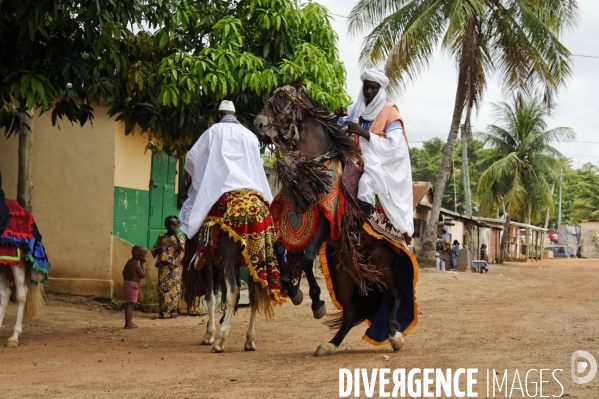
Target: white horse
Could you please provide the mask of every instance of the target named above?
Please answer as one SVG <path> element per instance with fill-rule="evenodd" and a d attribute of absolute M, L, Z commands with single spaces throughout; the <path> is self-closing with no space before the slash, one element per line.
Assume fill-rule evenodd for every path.
<path fill-rule="evenodd" d="M 34 284 L 31 280 L 41 281 L 45 276 L 41 273 L 35 271 L 29 262 L 23 261 L 19 264 L 10 266 L 0 264 L 0 325 L 1 327 L 8 304 L 11 292 L 7 277 L 7 273 L 12 269 L 16 293 L 15 297 L 18 305 L 17 312 L 17 316 L 12 335 L 8 340 L 6 347 L 17 347 L 19 344 L 18 338 L 22 331 L 22 323 L 23 319 L 31 319 L 39 317 L 44 312 L 44 303 L 42 283 Z"/>

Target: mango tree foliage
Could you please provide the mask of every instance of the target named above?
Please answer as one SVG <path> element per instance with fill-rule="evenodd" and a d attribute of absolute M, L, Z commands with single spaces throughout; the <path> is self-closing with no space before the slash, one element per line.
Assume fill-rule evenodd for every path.
<path fill-rule="evenodd" d="M 183 154 L 193 142 L 214 120 L 219 102 L 223 99 L 234 100 L 241 121 L 248 125 L 276 87 L 305 73 L 305 87 L 313 97 L 330 108 L 350 102 L 344 88 L 345 70 L 336 50 L 337 37 L 329 22 L 328 11 L 317 3 L 300 4 L 297 0 L 101 0 L 66 1 L 62 0 L 2 0 L 0 4 L 0 123 L 7 135 L 18 132 L 27 120 L 21 116 L 32 108 L 51 113 L 53 124 L 62 118 L 82 125 L 93 118 L 93 105 L 107 103 L 110 108 L 109 113 L 125 123 L 127 134 L 137 131 L 150 133 L 151 145 L 178 155 Z"/>
<path fill-rule="evenodd" d="M 128 38 L 126 46 L 129 66 L 111 103 L 110 113 L 126 123 L 126 134 L 137 130 L 151 133 L 150 146 L 178 155 L 184 154 L 201 133 L 214 122 L 219 102 L 224 99 L 232 100 L 235 104 L 240 121 L 248 126 L 276 87 L 305 74 L 304 86 L 311 95 L 330 109 L 349 102 L 349 98 L 344 88 L 345 68 L 339 59 L 336 47 L 337 37 L 330 24 L 327 9 L 316 3 L 299 4 L 296 0 L 251 0 L 233 1 L 206 0 L 189 4 L 185 17 L 186 25 L 170 31 L 168 26 L 154 32 L 142 31 Z"/>
<path fill-rule="evenodd" d="M 36 108 L 43 112 L 52 111 L 52 123 L 63 117 L 83 125 L 94 116 L 92 106 L 118 94 L 120 80 L 128 74 L 131 68 L 128 44 L 133 34 L 130 29 L 134 28 L 159 29 L 173 36 L 175 30 L 186 26 L 188 13 L 191 9 L 185 1 L 165 0 L 154 2 L 135 0 L 83 0 L 77 1 L 55 0 L 2 0 L 0 6 L 0 125 L 8 136 L 19 131 L 26 120 L 23 116 L 29 110 Z"/>

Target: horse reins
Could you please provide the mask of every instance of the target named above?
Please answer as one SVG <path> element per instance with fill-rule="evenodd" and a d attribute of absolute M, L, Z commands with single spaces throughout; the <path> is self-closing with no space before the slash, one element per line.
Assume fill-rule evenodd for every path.
<path fill-rule="evenodd" d="M 275 90 L 272 97 L 268 101 L 271 105 L 275 114 L 274 119 L 264 115 L 259 115 L 255 118 L 254 125 L 262 125 L 268 128 L 265 134 L 270 137 L 275 149 L 279 151 L 284 158 L 289 153 L 288 148 L 293 146 L 296 140 L 300 139 L 298 125 L 303 119 L 303 110 L 307 111 L 317 121 L 326 128 L 326 124 L 322 119 L 324 116 L 322 109 L 317 109 L 306 101 L 301 95 L 301 88 L 297 89 L 290 85 L 286 85 Z M 276 100 L 278 94 L 283 94 L 286 98 L 285 104 L 282 107 Z M 282 122 L 287 119 L 291 120 L 286 130 L 282 126 Z M 329 117 L 330 113 L 327 112 L 325 116 Z M 290 144 L 286 145 L 282 140 Z"/>

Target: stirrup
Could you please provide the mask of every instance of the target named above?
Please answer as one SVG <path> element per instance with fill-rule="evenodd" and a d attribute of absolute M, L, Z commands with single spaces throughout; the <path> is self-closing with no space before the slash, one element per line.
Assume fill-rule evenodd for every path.
<path fill-rule="evenodd" d="M 374 206 L 371 204 L 367 202 L 357 199 L 358 204 L 360 209 L 365 215 L 367 218 L 370 217 L 371 214 Z"/>

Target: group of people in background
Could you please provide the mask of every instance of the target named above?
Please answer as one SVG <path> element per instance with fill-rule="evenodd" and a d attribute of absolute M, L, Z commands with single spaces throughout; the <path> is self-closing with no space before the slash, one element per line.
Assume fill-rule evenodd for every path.
<path fill-rule="evenodd" d="M 446 228 L 443 228 L 443 233 L 441 237 L 437 242 L 436 247 L 436 266 L 437 270 L 446 271 L 446 263 L 450 263 L 451 270 L 457 270 L 460 247 L 458 240 L 454 240 L 451 245 L 451 237 Z M 482 243 L 480 251 L 480 260 L 487 262 L 487 245 Z"/>
<path fill-rule="evenodd" d="M 132 249 L 132 258 L 127 261 L 123 271 L 123 277 L 124 281 L 123 288 L 126 303 L 125 314 L 125 329 L 138 328 L 132 321 L 133 308 L 138 299 L 139 284 L 146 275 L 145 265 L 148 251 L 156 260 L 155 266 L 158 270 L 159 312 L 152 319 L 176 318 L 178 303 L 181 296 L 181 277 L 182 273 L 181 266 L 184 257 L 185 239 L 177 232 L 180 222 L 177 216 L 167 216 L 165 220 L 166 233 L 160 234 L 150 252 L 142 245 L 135 245 Z"/>

